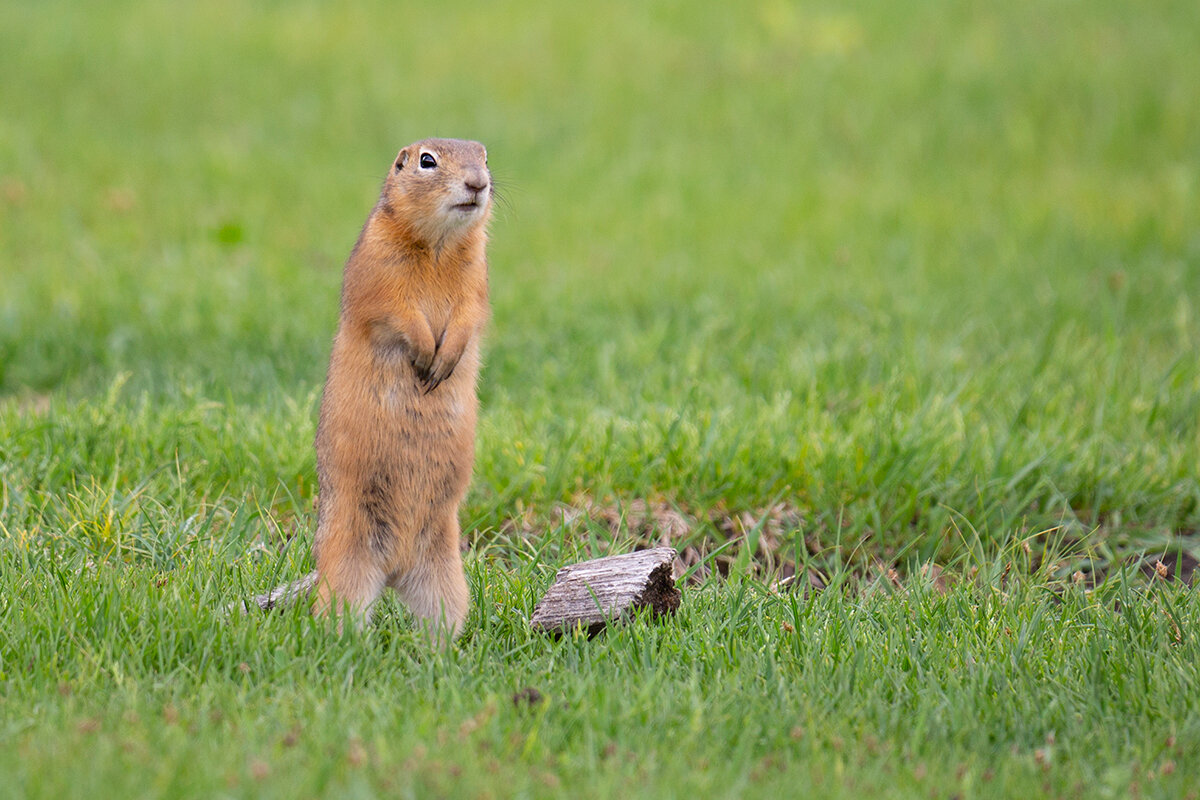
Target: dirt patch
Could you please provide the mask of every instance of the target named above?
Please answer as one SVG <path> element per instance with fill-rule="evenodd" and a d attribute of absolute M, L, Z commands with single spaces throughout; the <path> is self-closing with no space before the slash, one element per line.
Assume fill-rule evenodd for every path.
<path fill-rule="evenodd" d="M 703 511 L 667 499 L 599 500 L 585 492 L 554 508 L 552 519 L 570 530 L 608 531 L 607 545 L 648 547 L 667 546 L 676 549 L 675 575 L 694 585 L 725 576 L 740 568 L 779 591 L 820 592 L 830 581 L 823 569 L 848 570 L 855 582 L 887 587 L 894 591 L 919 582 L 941 595 L 949 592 L 958 580 L 974 580 L 979 568 L 953 569 L 929 561 L 915 569 L 899 560 L 894 549 L 857 548 L 854 543 L 830 545 L 820 516 L 785 501 L 758 508 L 734 510 L 720 503 Z M 1026 540 L 1021 542 L 1026 563 L 1019 565 L 1020 553 L 1009 568 L 1017 566 L 1022 573 L 1050 575 L 1051 582 L 1096 588 L 1124 564 L 1149 580 L 1178 580 L 1190 585 L 1200 585 L 1200 536 L 1194 531 L 1179 531 L 1153 549 L 1126 544 L 1114 560 L 1096 559 L 1087 546 L 1093 536 L 1060 542 L 1053 552 L 1041 552 Z M 546 527 L 546 513 L 518 505 L 516 515 L 501 526 L 501 533 L 540 534 Z M 1003 586 L 1007 574 L 998 578 Z"/>
<path fill-rule="evenodd" d="M 709 518 L 715 528 L 724 535 L 727 540 L 733 539 L 756 540 L 758 554 L 765 555 L 777 553 L 788 536 L 803 530 L 805 518 L 802 512 L 796 507 L 786 503 L 777 503 L 766 508 L 748 511 L 729 511 L 721 507 L 710 511 Z"/>
<path fill-rule="evenodd" d="M 48 394 L 36 393 L 29 393 L 20 397 L 17 403 L 18 412 L 23 415 L 42 417 L 49 413 L 51 406 L 51 396 Z"/>
<path fill-rule="evenodd" d="M 514 706 L 518 708 L 524 708 L 535 707 L 541 704 L 545 698 L 540 691 L 533 687 L 524 687 L 513 694 L 511 699 Z"/>
<path fill-rule="evenodd" d="M 805 520 L 803 513 L 794 505 L 779 503 L 755 510 L 731 510 L 720 504 L 706 512 L 690 512 L 664 500 L 637 499 L 620 503 L 603 503 L 585 494 L 555 508 L 558 523 L 566 525 L 589 524 L 603 526 L 614 538 L 631 537 L 641 546 L 671 546 L 680 553 L 675 563 L 676 575 L 686 575 L 688 584 L 701 584 L 715 573 L 725 577 L 745 547 L 751 547 L 750 570 L 756 574 L 778 580 L 792 580 L 797 567 L 782 554 L 787 545 L 794 545 Z M 522 515 L 502 525 L 501 532 L 534 532 L 536 524 L 527 511 L 522 508 Z M 816 543 L 805 540 L 803 547 L 811 552 Z M 810 585 L 824 585 L 823 579 L 816 575 Z"/>
<path fill-rule="evenodd" d="M 1188 585 L 1195 585 L 1200 567 L 1200 561 L 1185 550 L 1181 550 L 1174 552 L 1165 552 L 1157 554 L 1150 554 L 1140 557 L 1135 557 L 1130 561 L 1137 561 L 1137 570 L 1151 580 L 1179 580 Z"/>
<path fill-rule="evenodd" d="M 806 569 L 802 573 L 798 573 L 794 564 L 790 562 L 784 562 L 780 568 L 778 580 L 774 583 L 775 589 L 800 592 L 804 594 L 823 591 L 827 587 L 828 583 L 825 577 L 815 569 Z"/>
<path fill-rule="evenodd" d="M 558 510 L 563 520 L 568 523 L 584 518 L 603 525 L 614 534 L 623 531 L 648 545 L 670 546 L 692 534 L 696 527 L 695 519 L 664 501 L 650 501 L 636 499 L 623 504 L 601 504 L 584 495 L 573 504 L 560 506 Z"/>

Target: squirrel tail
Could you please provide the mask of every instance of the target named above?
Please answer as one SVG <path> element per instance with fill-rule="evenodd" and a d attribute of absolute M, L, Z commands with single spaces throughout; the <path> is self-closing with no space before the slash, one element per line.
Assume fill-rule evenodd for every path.
<path fill-rule="evenodd" d="M 266 593 L 255 596 L 248 601 L 239 600 L 227 607 L 227 612 L 239 612 L 246 615 L 255 606 L 264 611 L 287 608 L 298 602 L 306 600 L 316 586 L 318 574 L 315 570 L 303 577 L 289 583 L 283 584 Z"/>

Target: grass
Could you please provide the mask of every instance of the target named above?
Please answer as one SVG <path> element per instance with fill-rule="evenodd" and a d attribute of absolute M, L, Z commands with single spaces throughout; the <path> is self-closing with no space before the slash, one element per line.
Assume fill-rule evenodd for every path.
<path fill-rule="evenodd" d="M 650 789 L 666 796 L 784 796 L 805 785 L 825 797 L 908 796 L 933 792 L 1002 797 L 1023 790 L 1068 796 L 1185 796 L 1196 778 L 1189 760 L 1200 745 L 1197 716 L 1200 605 L 1193 590 L 1160 582 L 1145 590 L 1115 580 L 1102 590 L 1047 591 L 1044 580 L 1004 580 L 998 562 L 945 594 L 920 581 L 900 592 L 881 584 L 851 592 L 845 572 L 819 596 L 771 592 L 752 580 L 695 589 L 671 624 L 636 623 L 590 640 L 582 636 L 556 641 L 529 632 L 526 619 L 559 558 L 571 556 L 562 536 L 549 535 L 539 553 L 479 552 L 470 566 L 476 607 L 462 642 L 451 652 L 433 655 L 391 602 L 367 636 L 338 637 L 304 614 L 227 620 L 216 610 L 240 582 L 268 583 L 278 559 L 231 567 L 214 551 L 172 571 L 105 566 L 76 570 L 37 559 L 5 560 L 5 748 L 0 752 L 5 794 L 25 796 L 256 795 L 543 796 L 568 792 L 585 797 L 631 796 Z"/>
<path fill-rule="evenodd" d="M 1197 599 L 1187 586 L 1139 577 L 1141 559 L 1183 565 L 1200 554 L 1200 66 L 1194 2 L 1102 2 L 761 4 L 729 11 L 666 3 L 615 5 L 605 12 L 464 3 L 422 13 L 371 2 L 335 11 L 316 4 L 0 3 L 0 323 L 0 790 L 17 796 L 230 794 L 777 795 L 803 785 L 840 795 L 1183 794 L 1197 783 Z M 343 262 L 396 149 L 428 134 L 482 139 L 503 191 L 490 250 L 494 320 L 488 337 L 476 477 L 462 516 L 472 542 L 473 617 L 456 651 L 430 655 L 391 605 L 368 636 L 339 640 L 305 617 L 219 620 L 224 603 L 304 570 L 316 488 L 311 441 Z M 632 546 L 637 525 L 557 524 L 559 504 L 628 508 L 638 499 L 675 508 L 693 525 L 677 545 L 712 552 L 729 533 L 719 520 L 786 504 L 790 523 L 756 548 L 733 542 L 730 579 L 688 588 L 679 619 L 556 644 L 529 636 L 523 620 L 559 565 L 590 552 Z M 750 555 L 818 568 L 833 587 L 811 597 L 776 591 Z M 923 583 L 916 566 L 933 560 L 964 578 L 945 593 Z M 512 693 L 534 686 L 546 702 L 514 707 Z"/>

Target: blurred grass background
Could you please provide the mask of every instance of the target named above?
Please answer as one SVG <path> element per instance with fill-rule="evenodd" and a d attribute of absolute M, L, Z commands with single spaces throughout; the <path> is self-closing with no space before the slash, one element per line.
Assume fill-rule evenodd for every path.
<path fill-rule="evenodd" d="M 458 3 L 435 8 L 378 3 L 0 3 L 0 60 L 0 523 L 10 538 L 41 542 L 69 531 L 100 530 L 85 551 L 108 555 L 123 537 L 153 542 L 203 513 L 252 506 L 307 527 L 315 484 L 311 440 L 345 259 L 395 152 L 406 142 L 433 134 L 484 140 L 505 201 L 497 207 L 490 258 L 495 315 L 487 344 L 478 468 L 464 523 L 486 537 L 526 507 L 543 512 L 584 492 L 603 499 L 662 498 L 690 509 L 755 509 L 781 497 L 803 512 L 803 535 L 862 544 L 861 552 L 952 558 L 976 542 L 993 549 L 1037 530 L 1058 529 L 1103 548 L 1192 548 L 1200 520 L 1200 308 L 1200 8 L 1194 2 L 1032 2 L 790 3 L 773 0 L 730 8 L 669 2 L 588 7 Z"/>

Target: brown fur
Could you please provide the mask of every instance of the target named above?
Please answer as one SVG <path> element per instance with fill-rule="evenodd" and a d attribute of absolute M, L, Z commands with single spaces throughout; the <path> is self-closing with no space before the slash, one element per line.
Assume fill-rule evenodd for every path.
<path fill-rule="evenodd" d="M 360 625 L 385 586 L 391 586 L 434 635 L 459 633 L 467 612 L 469 596 L 460 558 L 458 507 L 467 489 L 473 467 L 480 335 L 489 314 L 485 249 L 492 194 L 484 147 L 474 142 L 430 138 L 401 149 L 344 270 L 340 320 L 333 345 L 316 438 L 320 499 L 314 547 L 318 576 L 314 613 L 353 613 Z M 436 168 L 422 167 L 422 155 L 435 157 Z M 453 208 L 474 199 L 475 207 Z"/>

